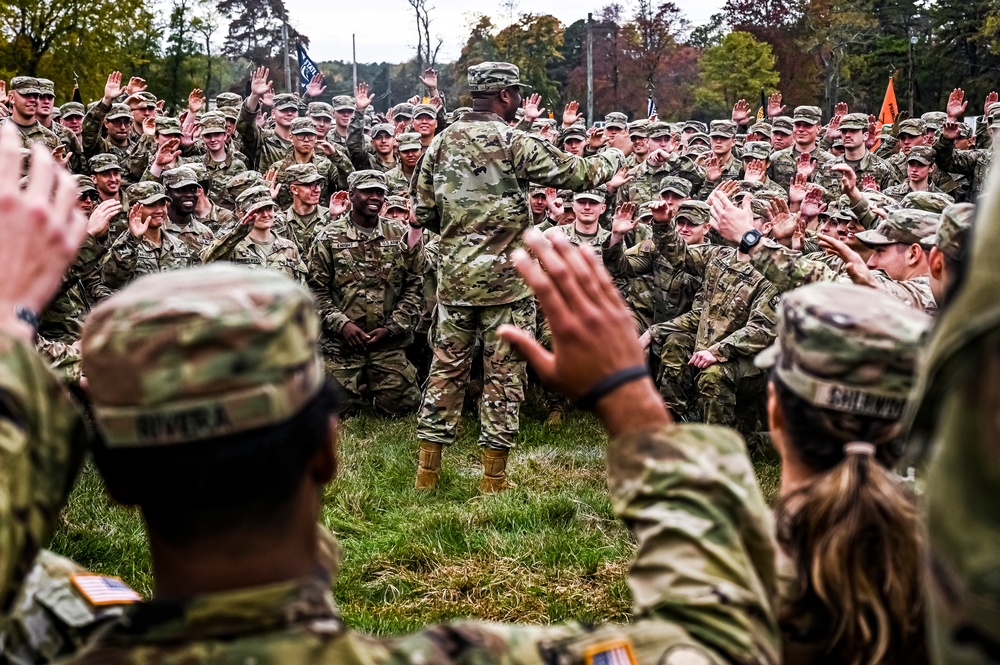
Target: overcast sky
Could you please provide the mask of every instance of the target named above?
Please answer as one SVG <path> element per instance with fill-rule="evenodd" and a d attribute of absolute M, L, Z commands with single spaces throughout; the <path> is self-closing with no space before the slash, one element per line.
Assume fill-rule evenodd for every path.
<path fill-rule="evenodd" d="M 358 62 L 403 62 L 413 56 L 416 42 L 415 20 L 407 0 L 337 0 L 330 2 L 315 0 L 285 0 L 292 24 L 311 39 L 309 54 L 314 61 L 335 60 L 351 61 L 351 34 L 356 34 Z M 438 61 L 447 62 L 457 58 L 479 14 L 488 13 L 501 25 L 507 25 L 509 13 L 495 0 L 480 2 L 465 0 L 431 0 L 432 34 L 444 39 Z M 608 4 L 607 0 L 546 0 L 520 1 L 515 5 L 515 16 L 523 13 L 552 14 L 567 25 Z M 674 0 L 694 26 L 703 23 L 722 6 L 723 0 Z M 629 0 L 620 0 L 629 13 Z"/>

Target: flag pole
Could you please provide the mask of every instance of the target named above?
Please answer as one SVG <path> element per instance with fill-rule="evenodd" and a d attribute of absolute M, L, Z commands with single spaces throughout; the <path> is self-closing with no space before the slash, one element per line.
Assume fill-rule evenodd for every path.
<path fill-rule="evenodd" d="M 353 70 L 353 86 L 356 91 L 358 84 L 357 68 L 356 47 L 355 34 L 352 33 L 352 48 Z"/>

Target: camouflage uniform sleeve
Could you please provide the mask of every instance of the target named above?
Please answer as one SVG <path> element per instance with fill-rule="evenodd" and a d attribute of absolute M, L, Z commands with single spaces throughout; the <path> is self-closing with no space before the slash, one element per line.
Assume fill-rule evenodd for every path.
<path fill-rule="evenodd" d="M 137 251 L 141 241 L 127 229 L 112 245 L 106 255 L 100 270 L 100 279 L 102 284 L 109 289 L 119 289 L 131 281 L 134 275 L 138 258 Z"/>
<path fill-rule="evenodd" d="M 350 160 L 355 170 L 362 170 L 375 168 L 365 142 L 364 127 L 364 116 L 359 113 L 354 113 L 350 122 L 346 145 Z"/>
<path fill-rule="evenodd" d="M 323 327 L 329 334 L 339 336 L 341 331 L 351 319 L 334 303 L 330 290 L 335 281 L 335 267 L 327 236 L 321 231 L 316 237 L 306 259 L 307 267 L 307 283 L 316 298 L 318 312 L 323 323 Z"/>
<path fill-rule="evenodd" d="M 392 311 L 387 318 L 386 327 L 393 333 L 393 337 L 401 337 L 411 332 L 419 321 L 422 315 L 423 299 L 423 276 L 426 269 L 422 238 L 413 248 L 407 247 L 405 236 L 400 239 L 398 261 L 403 272 L 403 281 L 398 299 L 395 303 Z"/>
<path fill-rule="evenodd" d="M 893 297 L 909 306 L 922 311 L 933 316 L 937 311 L 937 305 L 927 281 L 910 280 L 898 281 L 890 279 L 881 272 L 875 272 L 874 275 L 879 287 Z"/>
<path fill-rule="evenodd" d="M 669 222 L 652 224 L 653 234 L 653 240 L 656 250 L 668 265 L 674 266 L 698 277 L 703 277 L 709 253 L 707 246 L 689 247 L 677 232 L 675 223 Z"/>
<path fill-rule="evenodd" d="M 969 178 L 973 178 L 978 160 L 976 150 L 955 150 L 954 140 L 941 138 L 935 144 L 935 161 L 939 169 L 945 172 L 962 174 Z"/>
<path fill-rule="evenodd" d="M 151 157 L 156 154 L 157 146 L 154 137 L 144 134 L 140 140 L 130 147 L 123 166 L 134 181 L 138 181 L 144 179 L 144 175 L 151 163 Z"/>
<path fill-rule="evenodd" d="M 224 232 L 217 237 L 213 243 L 202 252 L 201 257 L 201 261 L 206 264 L 210 262 L 222 260 L 228 260 L 230 256 L 242 240 L 246 238 L 253 229 L 253 224 L 241 224 L 237 222 Z"/>
<path fill-rule="evenodd" d="M 763 239 L 760 248 L 753 256 L 751 260 L 752 265 L 768 280 L 779 294 L 812 282 L 837 280 L 839 274 L 820 261 L 805 258 L 801 253 L 787 248 L 771 240 Z"/>
<path fill-rule="evenodd" d="M 434 172 L 436 165 L 435 153 L 439 142 L 439 137 L 435 137 L 426 151 L 421 157 L 412 179 L 412 203 L 416 217 L 417 225 L 430 231 L 439 234 L 441 230 L 440 212 L 436 202 L 434 183 Z"/>
<path fill-rule="evenodd" d="M 602 257 L 605 267 L 614 277 L 623 278 L 635 277 L 651 272 L 653 265 L 653 261 L 649 254 L 642 252 L 626 255 L 624 239 L 614 245 L 609 245 L 607 240 L 602 249 Z"/>
<path fill-rule="evenodd" d="M 9 611 L 13 598 L 40 548 L 50 537 L 58 512 L 64 504 L 86 448 L 85 430 L 78 412 L 56 378 L 30 344 L 0 334 L 0 495 L 3 499 L 0 503 L 0 616 Z"/>
<path fill-rule="evenodd" d="M 579 157 L 562 151 L 539 137 L 519 132 L 515 132 L 511 146 L 514 164 L 514 170 L 520 180 L 532 182 L 547 186 L 577 191 L 596 187 L 605 183 L 613 177 L 625 164 L 625 159 L 621 152 L 615 149 L 603 151 L 591 157 Z"/>
<path fill-rule="evenodd" d="M 256 114 L 249 111 L 245 100 L 240 109 L 236 124 L 236 130 L 242 141 L 242 151 L 251 161 L 255 163 L 259 157 L 263 142 L 263 132 L 256 124 Z"/>
<path fill-rule="evenodd" d="M 104 104 L 103 100 L 99 100 L 85 115 L 82 126 L 82 146 L 86 157 L 90 157 L 100 152 L 101 144 L 101 135 L 104 119 L 111 109 L 111 107 Z"/>
<path fill-rule="evenodd" d="M 895 149 L 898 143 L 898 138 L 886 135 L 881 137 L 881 140 L 879 145 L 874 152 L 875 155 L 883 159 L 887 159 L 895 153 Z"/>
<path fill-rule="evenodd" d="M 758 287 L 758 292 L 752 304 L 751 314 L 746 324 L 707 349 L 719 359 L 731 360 L 737 357 L 752 357 L 774 342 L 776 331 L 777 307 L 781 294 L 772 286 L 763 281 Z"/>
<path fill-rule="evenodd" d="M 863 195 L 858 201 L 851 204 L 851 209 L 857 217 L 860 223 L 867 229 L 873 228 L 879 220 L 878 216 L 871 210 L 871 205 Z"/>
<path fill-rule="evenodd" d="M 347 150 L 339 144 L 334 144 L 334 153 L 326 158 L 331 162 L 332 169 L 327 183 L 328 193 L 331 194 L 336 191 L 344 191 L 348 190 L 347 180 L 349 175 L 354 172 L 355 168 L 349 155 Z M 367 166 L 363 168 L 371 168 Z"/>
<path fill-rule="evenodd" d="M 700 297 L 701 293 L 688 311 L 675 317 L 671 320 L 656 324 L 650 327 L 649 331 L 652 339 L 657 345 L 661 345 L 669 333 L 676 332 L 686 332 L 694 334 L 698 330 L 702 313 L 704 308 L 704 304 Z"/>

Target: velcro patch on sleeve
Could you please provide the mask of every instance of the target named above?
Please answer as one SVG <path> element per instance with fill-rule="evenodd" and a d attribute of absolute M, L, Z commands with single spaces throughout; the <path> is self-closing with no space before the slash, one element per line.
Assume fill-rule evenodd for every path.
<path fill-rule="evenodd" d="M 586 665 L 638 665 L 630 640 L 624 639 L 617 639 L 596 644 L 588 647 L 584 654 Z"/>
<path fill-rule="evenodd" d="M 94 606 L 103 606 L 136 603 L 142 601 L 142 597 L 119 578 L 106 576 L 90 573 L 76 573 L 71 578 L 72 583 L 82 596 Z"/>

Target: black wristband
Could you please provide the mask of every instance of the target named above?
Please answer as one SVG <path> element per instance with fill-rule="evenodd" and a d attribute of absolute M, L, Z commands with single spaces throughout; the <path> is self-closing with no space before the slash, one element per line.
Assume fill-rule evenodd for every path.
<path fill-rule="evenodd" d="M 575 403 L 581 408 L 591 409 L 597 401 L 622 385 L 649 377 L 648 367 L 641 365 L 637 365 L 620 370 L 609 375 L 602 379 Z"/>
<path fill-rule="evenodd" d="M 18 320 L 28 325 L 32 328 L 37 331 L 40 323 L 40 318 L 38 314 L 32 310 L 22 305 L 18 304 L 14 308 L 15 315 Z"/>

